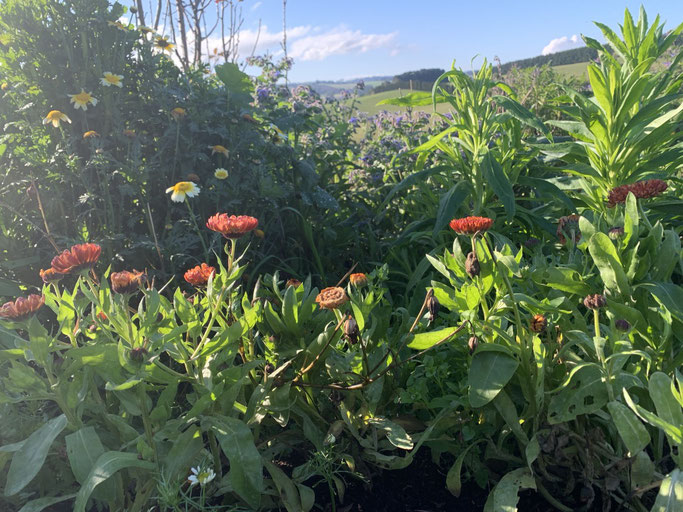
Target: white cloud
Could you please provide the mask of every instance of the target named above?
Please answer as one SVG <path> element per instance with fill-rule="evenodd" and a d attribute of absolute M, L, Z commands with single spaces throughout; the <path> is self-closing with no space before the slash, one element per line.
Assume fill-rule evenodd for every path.
<path fill-rule="evenodd" d="M 262 4 L 262 3 L 263 2 L 259 1 L 252 6 L 250 10 L 253 11 L 257 10 Z"/>
<path fill-rule="evenodd" d="M 583 46 L 583 42 L 578 35 L 573 35 L 570 37 L 564 36 L 559 38 L 553 39 L 544 47 L 542 51 L 542 55 L 546 55 Z"/>
<path fill-rule="evenodd" d="M 299 59 L 303 61 L 319 61 L 333 55 L 364 53 L 371 50 L 395 46 L 396 32 L 381 34 L 365 34 L 358 30 L 352 30 L 340 25 L 327 32 L 318 32 L 314 35 L 297 38 L 291 38 L 288 32 L 288 40 L 292 39 L 289 53 L 295 60 Z"/>

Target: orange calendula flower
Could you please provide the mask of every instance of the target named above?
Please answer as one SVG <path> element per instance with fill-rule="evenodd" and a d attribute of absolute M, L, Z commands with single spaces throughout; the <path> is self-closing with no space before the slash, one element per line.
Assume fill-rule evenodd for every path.
<path fill-rule="evenodd" d="M 491 227 L 493 220 L 486 217 L 471 216 L 463 218 L 450 220 L 449 227 L 454 230 L 458 234 L 474 234 L 478 232 L 486 231 Z"/>
<path fill-rule="evenodd" d="M 43 120 L 43 124 L 47 124 L 51 123 L 55 128 L 59 127 L 61 121 L 71 123 L 70 118 L 65 114 L 58 110 L 51 110 Z"/>
<path fill-rule="evenodd" d="M 286 285 L 288 287 L 292 286 L 290 287 L 298 288 L 302 283 L 302 282 L 294 278 L 291 278 L 287 280 Z"/>
<path fill-rule="evenodd" d="M 103 76 L 100 80 L 101 85 L 107 87 L 114 86 L 122 88 L 122 82 L 123 76 L 121 75 L 114 74 L 110 72 L 103 72 Z"/>
<path fill-rule="evenodd" d="M 186 112 L 185 108 L 177 107 L 173 109 L 172 108 L 171 115 L 176 121 L 186 116 Z"/>
<path fill-rule="evenodd" d="M 184 279 L 189 283 L 194 286 L 199 286 L 206 285 L 208 281 L 211 276 L 215 275 L 215 268 L 206 264 L 207 263 L 204 263 L 186 271 L 184 275 Z"/>
<path fill-rule="evenodd" d="M 656 179 L 651 179 L 616 187 L 609 192 L 607 206 L 612 208 L 618 204 L 624 204 L 629 193 L 633 193 L 636 198 L 641 199 L 646 199 L 656 197 L 666 190 L 668 186 L 666 182 Z"/>
<path fill-rule="evenodd" d="M 93 130 L 88 130 L 90 131 L 86 131 L 83 135 L 84 140 L 85 139 L 89 138 L 98 137 L 100 136 L 99 133 Z"/>
<path fill-rule="evenodd" d="M 65 275 L 57 272 L 52 268 L 44 270 L 41 269 L 39 273 L 42 280 L 45 284 L 47 284 L 61 280 Z"/>
<path fill-rule="evenodd" d="M 98 102 L 98 100 L 91 95 L 93 94 L 81 90 L 80 94 L 66 95 L 70 98 L 70 102 L 73 103 L 76 110 L 80 108 L 85 111 L 86 111 L 89 103 L 90 104 L 95 107 Z"/>
<path fill-rule="evenodd" d="M 544 331 L 547 327 L 548 322 L 545 316 L 540 314 L 535 314 L 532 318 L 530 322 L 530 330 L 535 333 L 540 333 Z"/>
<path fill-rule="evenodd" d="M 44 304 L 44 298 L 42 295 L 32 294 L 25 298 L 21 297 L 16 299 L 14 302 L 10 301 L 0 306 L 0 318 L 8 320 L 17 321 L 25 320 L 39 310 Z"/>
<path fill-rule="evenodd" d="M 581 233 L 579 229 L 579 215 L 573 214 L 573 215 L 561 217 L 558 221 L 558 227 L 556 233 L 561 244 L 565 244 L 567 240 L 565 234 L 574 239 L 575 244 L 579 242 L 581 238 Z"/>
<path fill-rule="evenodd" d="M 220 153 L 227 157 L 229 154 L 227 148 L 221 145 L 215 145 L 211 146 L 207 146 L 212 150 L 212 155 L 218 153 Z"/>
<path fill-rule="evenodd" d="M 315 302 L 318 303 L 319 307 L 323 309 L 329 309 L 331 310 L 336 309 L 348 301 L 349 299 L 342 287 L 329 287 L 322 290 L 316 297 Z"/>
<path fill-rule="evenodd" d="M 229 216 L 225 213 L 218 213 L 208 219 L 206 226 L 212 230 L 221 233 L 224 237 L 232 239 L 240 238 L 248 232 L 254 230 L 258 225 L 258 220 L 254 217 L 242 215 L 238 216 L 233 215 Z"/>
<path fill-rule="evenodd" d="M 363 273 L 354 273 L 349 276 L 349 280 L 351 284 L 355 287 L 362 287 L 367 285 L 368 283 L 367 275 Z"/>
<path fill-rule="evenodd" d="M 63 274 L 71 274 L 92 269 L 97 262 L 101 252 L 101 246 L 91 243 L 86 243 L 73 246 L 69 249 L 54 257 L 51 263 L 52 268 L 55 272 Z"/>
<path fill-rule="evenodd" d="M 172 193 L 171 200 L 175 202 L 182 202 L 188 197 L 193 197 L 197 196 L 200 192 L 200 187 L 191 181 L 181 181 L 170 187 L 166 191 L 166 193 Z"/>
<path fill-rule="evenodd" d="M 176 44 L 169 42 L 167 38 L 162 36 L 157 36 L 154 42 L 154 46 L 163 51 L 171 53 Z"/>
<path fill-rule="evenodd" d="M 110 278 L 112 289 L 115 293 L 122 294 L 126 294 L 133 293 L 139 290 L 146 280 L 146 275 L 142 272 L 134 270 L 130 271 L 115 272 L 110 275 Z"/>

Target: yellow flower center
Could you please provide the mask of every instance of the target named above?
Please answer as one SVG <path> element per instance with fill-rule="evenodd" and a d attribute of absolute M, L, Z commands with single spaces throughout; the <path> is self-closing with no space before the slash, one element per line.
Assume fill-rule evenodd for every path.
<path fill-rule="evenodd" d="M 121 81 L 121 77 L 120 79 L 118 75 L 115 75 L 111 73 L 105 73 L 104 76 L 104 80 L 109 83 L 113 85 L 118 85 Z"/>
<path fill-rule="evenodd" d="M 191 191 L 195 189 L 195 184 L 191 182 L 187 182 L 183 181 L 184 182 L 179 182 L 175 185 L 173 187 L 173 191 L 176 193 L 186 193 Z"/>
<path fill-rule="evenodd" d="M 64 114 L 61 111 L 57 110 L 52 110 L 47 114 L 47 118 L 51 121 L 57 120 L 61 119 Z"/>
<path fill-rule="evenodd" d="M 74 101 L 80 104 L 86 104 L 92 100 L 92 95 L 89 93 L 83 91 L 73 96 Z"/>

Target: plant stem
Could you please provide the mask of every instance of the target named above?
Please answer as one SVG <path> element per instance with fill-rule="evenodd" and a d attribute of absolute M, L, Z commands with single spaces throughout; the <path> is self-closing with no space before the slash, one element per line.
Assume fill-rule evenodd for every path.
<path fill-rule="evenodd" d="M 205 241 L 198 224 L 197 221 L 187 197 L 186 196 L 185 201 L 187 206 L 192 220 L 204 251 L 204 257 L 206 262 L 209 258 L 209 253 L 208 248 Z"/>

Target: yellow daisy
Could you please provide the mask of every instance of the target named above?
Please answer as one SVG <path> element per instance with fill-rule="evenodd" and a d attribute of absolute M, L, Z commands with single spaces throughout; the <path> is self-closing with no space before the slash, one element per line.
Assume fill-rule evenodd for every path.
<path fill-rule="evenodd" d="M 210 150 L 211 148 L 212 150 L 212 155 L 216 153 L 220 153 L 226 156 L 227 158 L 228 154 L 228 149 L 221 145 L 214 145 L 212 146 L 208 146 Z"/>
<path fill-rule="evenodd" d="M 181 118 L 185 117 L 186 113 L 185 109 L 180 107 L 176 107 L 171 111 L 171 115 L 175 120 L 179 120 Z"/>
<path fill-rule="evenodd" d="M 190 181 L 181 181 L 170 187 L 166 191 L 166 193 L 172 193 L 171 200 L 175 202 L 182 202 L 188 197 L 194 197 L 198 195 L 201 189 L 194 183 Z"/>
<path fill-rule="evenodd" d="M 108 21 L 107 24 L 112 27 L 114 27 L 120 30 L 125 31 L 127 30 L 127 27 L 121 22 L 117 20 L 118 21 Z"/>
<path fill-rule="evenodd" d="M 223 168 L 219 168 L 215 170 L 214 175 L 216 179 L 222 180 L 226 179 L 228 176 L 228 171 Z"/>
<path fill-rule="evenodd" d="M 99 133 L 93 130 L 89 130 L 84 133 L 83 136 L 84 139 L 95 137 L 99 137 L 100 136 Z"/>
<path fill-rule="evenodd" d="M 2 91 L 6 91 L 8 89 L 9 85 L 8 83 L 4 82 L 0 87 Z"/>
<path fill-rule="evenodd" d="M 43 120 L 43 124 L 51 123 L 55 127 L 59 127 L 62 120 L 66 122 L 71 123 L 70 118 L 65 114 L 58 110 L 51 110 Z"/>
<path fill-rule="evenodd" d="M 162 36 L 158 36 L 155 40 L 154 45 L 155 47 L 160 49 L 163 51 L 171 52 L 175 46 L 174 44 L 169 42 L 167 38 Z"/>
<path fill-rule="evenodd" d="M 110 72 L 103 72 L 103 76 L 100 80 L 101 85 L 108 87 L 111 86 L 115 86 L 121 88 L 122 86 L 122 82 L 123 76 L 114 74 Z"/>
<path fill-rule="evenodd" d="M 89 93 L 82 90 L 80 93 L 72 95 L 67 95 L 70 99 L 71 103 L 74 103 L 74 109 L 80 109 L 87 110 L 88 102 L 94 106 L 97 104 L 98 100 Z"/>

